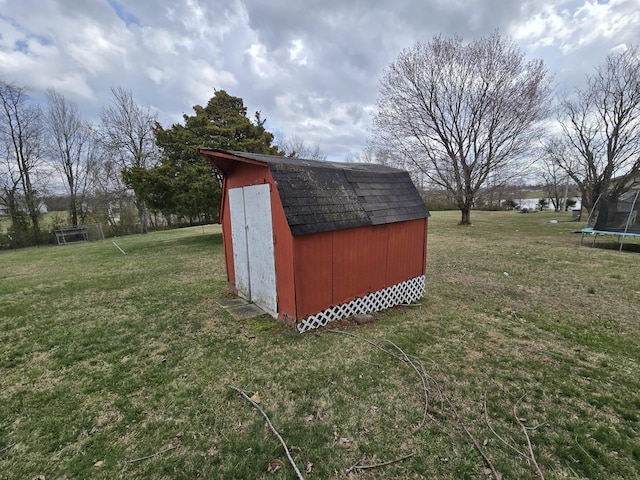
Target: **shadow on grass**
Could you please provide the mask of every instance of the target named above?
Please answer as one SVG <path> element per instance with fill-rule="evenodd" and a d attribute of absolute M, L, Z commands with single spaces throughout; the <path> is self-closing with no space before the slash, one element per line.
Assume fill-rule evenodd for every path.
<path fill-rule="evenodd" d="M 617 242 L 597 242 L 594 246 L 585 244 L 583 246 L 596 249 L 607 250 L 620 251 L 620 244 Z M 640 253 L 640 243 L 628 243 L 624 242 L 621 252 L 624 253 Z"/>
<path fill-rule="evenodd" d="M 197 235 L 186 237 L 176 238 L 173 243 L 177 245 L 188 246 L 201 245 L 199 246 L 222 245 L 222 233 L 217 233 L 213 234 L 207 234 Z"/>

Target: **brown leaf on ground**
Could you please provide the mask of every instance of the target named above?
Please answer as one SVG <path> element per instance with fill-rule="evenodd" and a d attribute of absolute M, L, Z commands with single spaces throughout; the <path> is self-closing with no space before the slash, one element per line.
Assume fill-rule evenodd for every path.
<path fill-rule="evenodd" d="M 343 448 L 350 448 L 350 444 L 351 442 L 348 438 L 344 437 L 340 437 L 338 443 L 339 446 Z"/>
<path fill-rule="evenodd" d="M 267 471 L 270 473 L 274 473 L 284 466 L 284 462 L 277 458 L 270 461 L 269 460 L 267 467 Z"/>
<path fill-rule="evenodd" d="M 306 465 L 305 473 L 309 474 L 313 472 L 312 471 L 314 464 L 310 462 Z"/>
<path fill-rule="evenodd" d="M 250 398 L 251 398 L 251 400 L 257 404 L 259 404 L 261 403 L 261 399 L 258 393 L 259 392 L 255 392 Z"/>
<path fill-rule="evenodd" d="M 218 451 L 216 447 L 212 447 L 207 451 L 207 455 L 209 456 L 213 456 L 217 455 Z"/>

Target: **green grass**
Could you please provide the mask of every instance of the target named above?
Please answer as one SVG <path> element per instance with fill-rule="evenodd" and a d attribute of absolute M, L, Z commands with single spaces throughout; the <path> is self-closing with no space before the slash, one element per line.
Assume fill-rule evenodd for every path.
<path fill-rule="evenodd" d="M 290 447 L 297 464 L 309 478 L 487 478 L 484 461 L 461 427 L 457 415 L 504 478 L 536 478 L 535 469 L 514 448 L 528 455 L 527 440 L 513 413 L 513 407 L 528 429 L 534 455 L 546 478 L 639 479 L 640 451 L 640 282 L 637 272 L 639 244 L 625 241 L 625 252 L 617 253 L 615 243 L 598 240 L 600 248 L 578 247 L 580 224 L 556 213 L 472 212 L 473 227 L 457 227 L 459 212 L 434 212 L 429 224 L 427 291 L 419 305 L 396 308 L 376 315 L 376 323 L 359 327 L 333 327 L 376 342 L 389 339 L 423 364 L 429 376 L 431 416 L 420 429 L 424 399 L 421 381 L 410 366 L 359 339 L 322 330 L 300 335 L 266 317 L 237 322 L 216 304 L 227 292 L 221 236 L 218 226 L 198 227 L 114 239 L 128 254 L 122 255 L 110 241 L 0 253 L 0 478 L 197 478 L 294 478 L 294 474 L 277 439 L 265 428 L 265 420 L 227 384 L 260 394 L 262 407 Z M 411 455 L 408 459 L 355 474 L 345 471 L 358 462 L 371 465 Z M 267 473 L 267 464 L 277 458 L 285 463 L 275 474 Z"/>

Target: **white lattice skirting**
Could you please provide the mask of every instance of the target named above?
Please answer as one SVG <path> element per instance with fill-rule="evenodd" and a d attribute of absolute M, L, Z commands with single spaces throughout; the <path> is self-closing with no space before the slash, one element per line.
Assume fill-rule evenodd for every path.
<path fill-rule="evenodd" d="M 317 328 L 324 326 L 333 321 L 349 317 L 356 314 L 365 314 L 380 311 L 401 304 L 409 304 L 419 299 L 423 296 L 425 289 L 425 276 L 423 275 L 375 292 L 370 293 L 362 297 L 357 298 L 347 303 L 334 306 L 316 314 L 307 317 L 297 325 L 298 331 L 302 333 Z"/>

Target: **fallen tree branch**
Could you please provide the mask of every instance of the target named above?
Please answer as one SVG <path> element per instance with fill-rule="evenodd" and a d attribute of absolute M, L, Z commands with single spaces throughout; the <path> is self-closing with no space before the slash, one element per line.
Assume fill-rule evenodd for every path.
<path fill-rule="evenodd" d="M 178 447 L 178 445 L 170 445 L 170 446 L 153 454 L 146 456 L 130 460 L 129 459 L 129 463 L 133 463 L 143 461 L 160 455 L 174 449 Z"/>
<path fill-rule="evenodd" d="M 9 450 L 14 447 L 17 443 L 15 443 L 8 445 L 8 446 L 1 449 L 0 448 L 0 453 L 2 453 L 8 450 Z"/>
<path fill-rule="evenodd" d="M 549 424 L 546 422 L 544 422 L 540 424 L 533 427 L 529 426 L 526 426 L 526 429 L 530 431 L 534 431 L 544 426 L 548 426 Z"/>
<path fill-rule="evenodd" d="M 517 414 L 517 406 L 519 402 L 523 399 L 525 395 L 524 395 L 513 405 L 513 414 L 516 420 L 520 426 L 525 436 L 527 443 L 530 455 L 530 459 L 535 466 L 536 472 L 540 479 L 544 480 L 544 476 L 535 458 L 531 443 L 530 438 L 527 432 L 527 428 L 521 420 Z"/>
<path fill-rule="evenodd" d="M 435 380 L 428 374 L 421 361 L 416 358 L 412 359 L 398 346 L 390 340 L 382 340 L 392 345 L 402 355 L 399 355 L 384 348 L 379 344 L 367 339 L 351 333 L 338 330 L 326 329 L 326 331 L 346 335 L 364 341 L 404 363 L 408 363 L 414 369 L 421 379 L 424 388 L 425 396 L 425 407 L 422 421 L 420 426 L 423 424 L 429 408 L 428 401 L 428 388 L 427 381 L 430 380 L 434 382 L 443 400 L 447 404 L 454 415 L 457 422 L 471 441 L 475 449 L 479 452 L 488 468 L 490 469 L 495 479 L 499 480 L 502 478 L 495 468 L 493 464 L 476 439 L 463 422 L 460 416 L 450 400 L 444 393 Z"/>
<path fill-rule="evenodd" d="M 445 396 L 447 403 L 452 411 L 458 422 L 472 443 L 475 448 L 480 454 L 496 480 L 500 480 L 502 478 L 495 468 L 493 464 L 484 451 L 478 442 L 475 438 L 467 428 L 463 422 L 457 411 L 451 402 L 448 397 Z"/>
<path fill-rule="evenodd" d="M 416 365 L 402 349 L 397 345 L 393 342 L 389 340 L 384 340 L 390 344 L 398 351 L 402 354 L 402 359 L 411 366 L 419 377 L 422 383 L 425 400 L 424 401 L 423 417 L 419 424 L 418 423 L 418 428 L 422 428 L 426 422 L 427 417 L 429 409 L 429 395 L 428 380 L 429 376 L 426 372 L 425 368 L 419 360 L 417 362 L 420 366 L 420 370 Z"/>
<path fill-rule="evenodd" d="M 352 472 L 355 468 L 357 466 L 362 462 L 364 461 L 365 457 L 365 455 L 363 455 L 355 464 L 345 470 L 345 473 L 348 474 Z"/>
<path fill-rule="evenodd" d="M 346 473 L 350 473 L 351 471 L 355 471 L 372 469 L 382 467 L 403 461 L 414 456 L 414 453 L 412 453 L 402 457 L 392 460 L 375 464 L 365 465 L 361 465 L 357 464 L 347 469 Z"/>
<path fill-rule="evenodd" d="M 484 396 L 484 414 L 486 423 L 491 432 L 504 444 L 511 449 L 527 460 L 527 462 L 530 462 L 530 458 L 525 454 L 502 438 L 493 428 L 489 422 L 487 410 L 487 397 L 485 391 Z"/>
<path fill-rule="evenodd" d="M 294 469 L 297 475 L 300 480 L 304 480 L 303 476 L 292 458 L 288 447 L 283 439 L 279 433 L 275 428 L 271 422 L 269 418 L 262 408 L 255 402 L 242 390 L 236 387 L 230 385 L 226 385 L 230 388 L 241 394 L 240 395 L 244 398 L 256 409 L 260 412 L 265 419 L 269 427 L 274 434 L 278 439 L 282 445 L 284 449 L 288 459 L 290 463 Z"/>
<path fill-rule="evenodd" d="M 329 329 L 325 330 L 329 332 L 349 336 L 365 342 L 373 346 L 383 352 L 411 366 L 421 380 L 424 396 L 424 402 L 423 415 L 421 420 L 417 426 L 418 429 L 423 427 L 426 422 L 429 409 L 429 392 L 428 381 L 430 378 L 421 362 L 417 359 L 413 360 L 397 345 L 393 342 L 389 340 L 383 340 L 383 342 L 377 343 L 365 338 L 352 333 L 339 330 Z M 388 343 L 400 354 L 394 352 L 386 349 L 380 345 L 384 342 Z"/>

